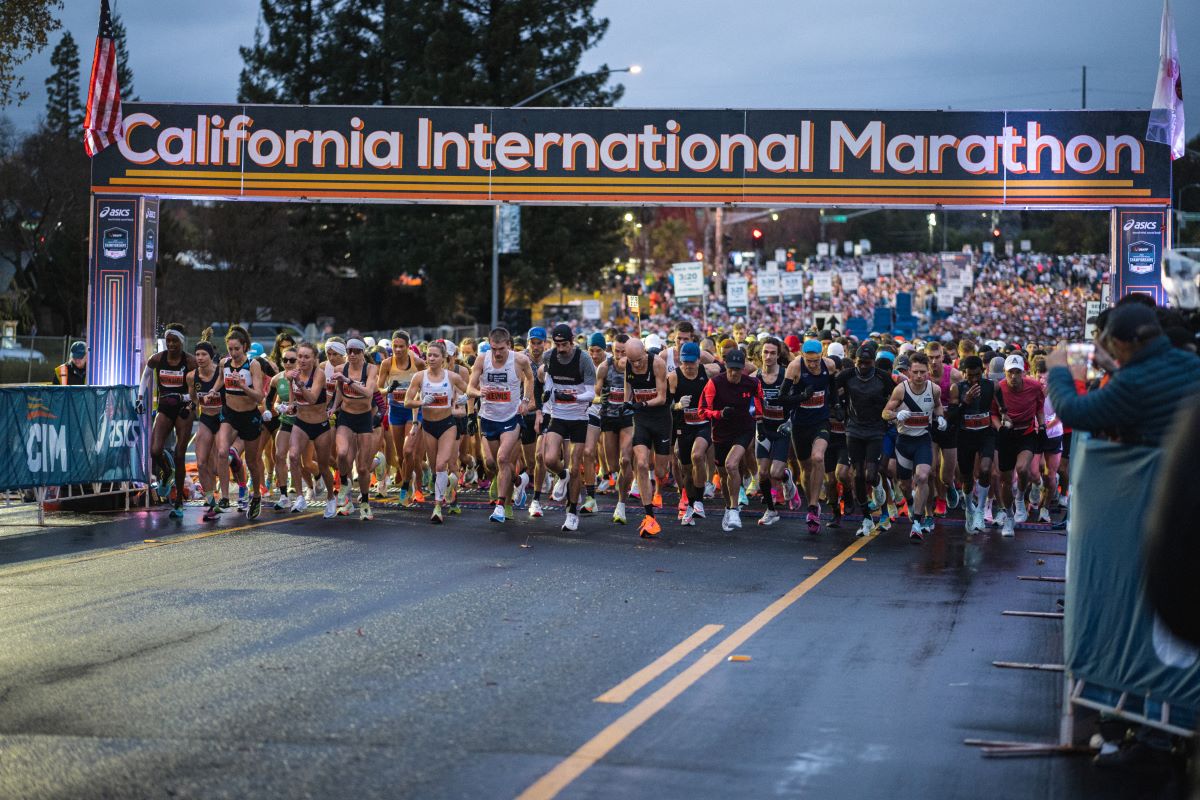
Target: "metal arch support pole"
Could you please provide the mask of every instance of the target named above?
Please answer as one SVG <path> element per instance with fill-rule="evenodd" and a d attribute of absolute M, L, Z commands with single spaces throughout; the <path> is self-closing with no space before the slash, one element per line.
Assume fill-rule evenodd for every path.
<path fill-rule="evenodd" d="M 493 220 L 492 253 L 491 282 L 491 328 L 499 327 L 499 285 L 499 239 L 500 217 L 500 205 L 496 203 L 494 207 Z"/>

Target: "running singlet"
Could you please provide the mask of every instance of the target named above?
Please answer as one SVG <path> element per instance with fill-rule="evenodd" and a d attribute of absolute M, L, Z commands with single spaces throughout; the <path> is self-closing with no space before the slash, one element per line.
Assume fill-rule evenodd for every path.
<path fill-rule="evenodd" d="M 228 395 L 245 396 L 245 391 L 242 385 L 237 382 L 237 375 L 244 372 L 243 378 L 245 386 L 252 385 L 251 361 L 247 360 L 239 366 L 234 366 L 231 358 L 225 358 L 222 363 L 224 393 Z"/>
<path fill-rule="evenodd" d="M 632 395 L 632 402 L 648 402 L 655 399 L 658 395 L 657 383 L 653 367 L 653 359 L 647 359 L 646 373 L 635 372 L 631 365 L 628 366 L 627 386 Z M 635 414 L 644 419 L 664 416 L 669 417 L 669 410 L 666 405 L 636 410 Z"/>
<path fill-rule="evenodd" d="M 448 372 L 444 370 L 441 381 L 432 382 L 429 375 L 426 371 L 422 384 L 422 406 L 433 409 L 449 409 L 451 396 L 451 385 Z"/>
<path fill-rule="evenodd" d="M 355 399 L 365 398 L 366 396 L 359 387 L 348 384 L 343 384 L 341 388 L 344 398 Z M 365 383 L 368 376 L 368 365 L 364 363 L 361 377 L 358 380 Z M 348 362 L 342 367 L 342 373 L 345 377 L 350 378 L 349 371 L 350 366 Z"/>
<path fill-rule="evenodd" d="M 291 385 L 289 380 L 280 380 L 275 384 L 276 388 L 276 394 L 279 402 L 286 410 L 290 405 Z M 294 424 L 296 420 L 295 414 L 282 413 L 279 418 L 283 424 Z"/>
<path fill-rule="evenodd" d="M 409 354 L 408 368 L 402 369 L 398 366 L 394 354 L 389 373 L 385 378 L 388 387 L 394 383 L 399 385 L 388 393 L 389 408 L 404 408 L 404 401 L 414 373 L 414 362 Z"/>
<path fill-rule="evenodd" d="M 830 414 L 829 391 L 833 380 L 824 358 L 821 359 L 819 373 L 810 372 L 802 359 L 800 363 L 800 377 L 799 386 L 811 390 L 809 397 L 793 410 L 794 424 L 800 427 L 816 426 L 827 421 Z"/>
<path fill-rule="evenodd" d="M 903 388 L 904 396 L 903 407 L 910 411 L 911 415 L 905 423 L 897 423 L 897 432 L 901 435 L 915 437 L 928 433 L 934 410 L 933 381 L 927 381 L 924 391 L 919 394 L 913 394 L 910 382 L 903 382 Z"/>
<path fill-rule="evenodd" d="M 603 416 L 609 418 L 615 418 L 629 415 L 630 411 L 623 405 L 626 401 L 625 378 L 624 372 L 617 369 L 614 359 L 610 356 L 607 361 L 607 369 L 604 384 L 605 403 L 603 409 Z"/>
<path fill-rule="evenodd" d="M 310 403 L 300 400 L 298 396 L 293 403 L 298 406 L 317 405 L 323 405 L 327 403 L 327 394 L 324 386 L 321 392 L 313 403 Z M 310 390 L 313 384 L 317 370 L 315 368 L 304 384 L 304 390 Z"/>
<path fill-rule="evenodd" d="M 671 347 L 664 351 L 665 353 L 665 362 L 667 375 L 676 371 L 678 366 L 676 362 L 675 353 L 675 348 Z"/>
<path fill-rule="evenodd" d="M 688 401 L 682 412 L 683 423 L 690 425 L 704 425 L 708 422 L 700 413 L 699 409 L 700 399 L 705 387 L 709 380 L 708 374 L 703 368 L 699 368 L 697 376 L 691 379 L 687 378 L 682 370 L 676 370 L 676 391 L 675 396 L 679 398 L 688 397 Z"/>
<path fill-rule="evenodd" d="M 561 362 L 556 351 L 549 351 L 546 357 L 547 384 L 551 389 L 549 410 L 555 420 L 583 420 L 587 418 L 590 399 L 585 396 L 589 393 L 584 391 L 585 377 L 581 362 L 584 357 L 583 351 L 576 346 L 571 359 L 565 364 Z"/>
<path fill-rule="evenodd" d="M 218 371 L 214 369 L 212 377 L 207 381 L 202 380 L 199 368 L 194 373 L 194 386 L 202 411 L 213 414 L 219 413 L 224 403 L 219 392 L 210 397 L 206 396 L 213 391 L 217 384 L 218 378 Z"/>
<path fill-rule="evenodd" d="M 785 377 L 785 370 L 779 366 L 774 383 L 768 383 L 765 378 L 765 369 L 758 374 L 762 388 L 764 403 L 762 418 L 759 424 L 766 429 L 773 430 L 779 426 L 786 418 L 786 410 L 778 401 Z"/>
<path fill-rule="evenodd" d="M 949 398 L 950 392 L 952 367 L 948 364 L 944 364 L 942 374 L 939 381 L 939 386 L 942 398 Z"/>
<path fill-rule="evenodd" d="M 964 399 L 971 386 L 970 382 L 964 381 L 958 383 L 958 393 L 962 410 L 960 428 L 960 432 L 971 434 L 991 430 L 991 410 L 994 392 L 994 384 L 985 378 L 980 381 L 980 390 L 979 397 L 972 402 L 968 403 Z"/>
<path fill-rule="evenodd" d="M 159 359 L 155 370 L 158 396 L 160 400 L 166 395 L 181 395 L 186 393 L 185 378 L 187 367 L 187 358 L 182 358 L 178 365 L 172 366 L 167 363 L 167 356 L 165 350 Z"/>
<path fill-rule="evenodd" d="M 495 422 L 506 422 L 517 415 L 521 399 L 521 385 L 515 365 L 515 351 L 509 350 L 503 367 L 496 367 L 492 353 L 482 355 L 484 362 L 480 382 L 480 388 L 482 399 L 479 412 L 481 418 Z"/>

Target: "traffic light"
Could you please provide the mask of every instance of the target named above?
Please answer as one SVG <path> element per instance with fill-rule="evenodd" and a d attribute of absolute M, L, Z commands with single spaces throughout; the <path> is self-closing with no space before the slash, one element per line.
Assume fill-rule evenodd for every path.
<path fill-rule="evenodd" d="M 993 238 L 998 240 L 1001 236 L 1001 229 L 998 227 L 993 227 L 992 234 Z"/>
<path fill-rule="evenodd" d="M 754 228 L 751 232 L 752 237 L 756 245 L 760 244 L 762 240 L 763 236 L 762 230 L 758 228 Z"/>

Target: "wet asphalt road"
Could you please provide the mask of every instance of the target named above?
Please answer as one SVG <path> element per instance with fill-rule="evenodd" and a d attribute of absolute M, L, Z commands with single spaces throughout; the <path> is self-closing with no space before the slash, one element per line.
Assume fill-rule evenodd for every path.
<path fill-rule="evenodd" d="M 850 526 L 809 538 L 799 518 L 726 536 L 713 516 L 693 530 L 665 520 L 662 541 L 640 542 L 635 526 L 613 527 L 605 514 L 584 520 L 579 533 L 561 533 L 559 512 L 497 526 L 478 508 L 435 528 L 421 513 L 388 507 L 369 523 L 265 512 L 255 528 L 225 532 L 205 526 L 194 508 L 180 525 L 157 511 L 78 528 L 0 539 L 0 798 L 500 798 L 517 796 L 544 776 L 569 774 L 560 798 L 890 797 L 1106 798 L 1137 796 L 1129 780 L 1094 770 L 1085 758 L 983 759 L 963 738 L 1048 741 L 1056 737 L 1061 675 L 993 668 L 991 661 L 1061 662 L 1061 621 L 1001 617 L 1003 609 L 1054 611 L 1061 584 L 1018 581 L 1016 575 L 1062 575 L 1064 558 L 1028 554 L 1027 549 L 1064 550 L 1063 535 L 1023 528 L 1012 541 L 990 532 L 967 539 L 960 523 L 946 523 L 921 545 L 909 544 L 906 524 L 867 541 L 856 552 Z M 709 637 L 621 703 L 595 700 L 704 628 Z M 591 741 L 582 758 L 563 761 Z M 247 524 L 229 516 L 224 528 Z"/>

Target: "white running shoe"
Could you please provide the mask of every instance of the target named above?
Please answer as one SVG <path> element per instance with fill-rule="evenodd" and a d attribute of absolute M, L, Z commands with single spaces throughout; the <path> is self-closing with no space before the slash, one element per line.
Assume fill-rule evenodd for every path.
<path fill-rule="evenodd" d="M 692 506 L 695 516 L 701 519 L 706 519 L 706 514 L 705 507 L 701 501 L 697 500 Z"/>
<path fill-rule="evenodd" d="M 568 512 L 562 525 L 561 529 L 565 531 L 576 531 L 579 526 L 579 518 L 577 514 Z"/>
<path fill-rule="evenodd" d="M 767 509 L 758 520 L 758 524 L 762 526 L 769 526 L 774 524 L 779 521 L 780 517 L 779 513 L 773 509 Z"/>
<path fill-rule="evenodd" d="M 731 510 L 726 507 L 724 514 L 721 525 L 723 531 L 727 532 L 731 531 L 733 526 L 731 525 L 730 520 Z"/>
<path fill-rule="evenodd" d="M 1008 520 L 1008 513 L 1002 509 L 994 514 L 992 523 L 994 527 L 1002 527 Z"/>
<path fill-rule="evenodd" d="M 325 519 L 330 519 L 336 516 L 338 508 L 338 499 L 336 495 L 328 499 L 325 504 L 325 509 L 323 515 Z"/>
<path fill-rule="evenodd" d="M 984 509 L 980 506 L 976 505 L 973 510 L 972 517 L 973 529 L 972 533 L 985 531 Z"/>
<path fill-rule="evenodd" d="M 495 505 L 492 513 L 489 517 L 490 521 L 501 523 L 505 522 L 506 518 L 504 509 L 502 505 Z"/>
<path fill-rule="evenodd" d="M 535 499 L 530 502 L 528 515 L 532 518 L 539 518 L 543 516 L 543 510 L 539 501 Z"/>
<path fill-rule="evenodd" d="M 1026 522 L 1028 518 L 1027 506 L 1023 498 L 1018 498 L 1015 504 L 1014 523 L 1019 524 Z"/>
<path fill-rule="evenodd" d="M 308 506 L 308 500 L 303 496 L 299 496 L 295 502 L 291 505 L 290 509 L 292 513 L 300 513 L 305 511 Z"/>
<path fill-rule="evenodd" d="M 710 499 L 714 498 L 716 489 L 714 484 L 711 482 L 706 482 L 703 491 L 703 499 Z"/>
<path fill-rule="evenodd" d="M 740 510 L 735 508 L 730 510 L 730 518 L 729 520 L 731 528 L 736 528 L 740 529 L 742 526 L 742 522 L 740 516 Z"/>
<path fill-rule="evenodd" d="M 995 521 L 993 513 L 993 503 L 992 498 L 989 497 L 985 502 L 984 507 L 984 519 L 987 525 L 991 526 L 995 524 Z"/>
<path fill-rule="evenodd" d="M 1048 508 L 1042 507 L 1039 512 L 1038 521 L 1042 523 L 1048 524 L 1052 522 L 1050 512 Z"/>
<path fill-rule="evenodd" d="M 551 495 L 552 499 L 557 502 L 561 502 L 565 499 L 569 486 L 569 475 L 568 478 L 559 478 L 555 483 Z"/>
<path fill-rule="evenodd" d="M 291 508 L 292 502 L 290 498 L 284 493 L 273 505 L 273 509 L 276 511 L 287 511 Z"/>
<path fill-rule="evenodd" d="M 870 517 L 864 517 L 860 527 L 856 533 L 856 537 L 864 537 L 870 535 L 874 528 L 874 526 Z"/>
<path fill-rule="evenodd" d="M 696 526 L 695 517 L 695 509 L 691 506 L 687 506 L 679 523 L 683 526 Z"/>
<path fill-rule="evenodd" d="M 613 514 L 612 519 L 615 524 L 626 524 L 626 508 L 624 502 L 618 502 L 615 507 Z"/>
<path fill-rule="evenodd" d="M 1006 517 L 1003 523 L 1001 532 L 1003 537 L 1013 537 L 1015 534 L 1013 521 Z"/>

